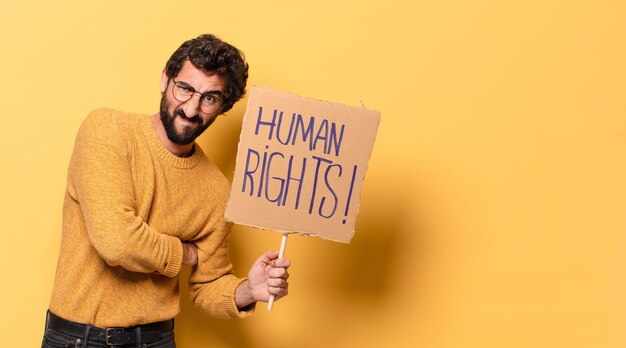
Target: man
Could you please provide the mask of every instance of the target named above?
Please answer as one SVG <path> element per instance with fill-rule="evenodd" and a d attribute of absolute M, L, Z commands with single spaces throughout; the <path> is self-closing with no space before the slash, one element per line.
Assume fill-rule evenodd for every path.
<path fill-rule="evenodd" d="M 244 94 L 249 69 L 240 51 L 212 35 L 203 35 L 182 44 L 168 60 L 160 81 L 162 95 L 159 114 L 144 116 L 106 109 L 94 110 L 80 127 L 69 167 L 67 188 L 64 203 L 61 247 L 42 347 L 174 347 L 173 319 L 179 311 L 178 275 L 183 264 L 192 266 L 189 282 L 192 298 L 197 307 L 212 316 L 223 318 L 248 317 L 258 301 L 268 301 L 270 293 L 279 298 L 287 296 L 289 260 L 278 258 L 278 252 L 267 252 L 255 261 L 245 280 L 234 277 L 228 257 L 228 236 L 230 225 L 223 217 L 230 184 L 215 165 L 210 162 L 194 141 L 221 114 L 229 110 Z"/>

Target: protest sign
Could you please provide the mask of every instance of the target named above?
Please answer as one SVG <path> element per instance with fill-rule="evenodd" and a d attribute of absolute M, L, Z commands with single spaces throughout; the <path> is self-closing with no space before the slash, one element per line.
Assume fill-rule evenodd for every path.
<path fill-rule="evenodd" d="M 354 107 L 306 98 L 264 87 L 254 86 L 251 90 L 242 127 L 233 182 L 225 216 L 227 220 L 254 227 L 285 232 L 293 232 L 346 243 L 352 239 L 365 174 L 380 120 L 380 113 L 363 107 Z"/>

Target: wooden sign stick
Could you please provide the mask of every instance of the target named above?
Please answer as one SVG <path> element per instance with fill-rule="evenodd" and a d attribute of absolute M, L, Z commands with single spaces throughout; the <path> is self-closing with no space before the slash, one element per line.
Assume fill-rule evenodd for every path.
<path fill-rule="evenodd" d="M 286 246 L 288 234 L 284 233 L 282 236 L 280 249 L 279 250 L 279 258 L 283 258 L 285 253 Z M 275 295 L 271 293 L 267 307 L 267 310 L 270 311 L 272 310 L 273 303 L 275 300 Z"/>

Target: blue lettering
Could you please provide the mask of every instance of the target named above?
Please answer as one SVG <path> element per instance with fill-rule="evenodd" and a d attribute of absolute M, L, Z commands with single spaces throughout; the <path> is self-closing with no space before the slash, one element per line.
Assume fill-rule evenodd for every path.
<path fill-rule="evenodd" d="M 265 187 L 265 198 L 270 202 L 277 202 L 277 206 L 281 206 L 281 200 L 285 184 L 285 179 L 273 176 L 275 177 L 271 177 L 280 183 L 280 189 L 278 195 L 273 199 L 269 197 L 269 179 L 267 184 Z M 277 156 L 284 158 L 284 155 L 278 152 L 273 152 L 269 157 L 267 167 L 268 167 L 267 172 L 268 170 L 268 178 L 270 175 L 270 170 L 273 158 Z"/>
<path fill-rule="evenodd" d="M 313 159 L 317 161 L 313 183 L 313 187 L 312 191 L 310 204 L 309 209 L 309 214 L 312 214 L 313 208 L 315 201 L 316 194 L 317 188 L 317 183 L 319 175 L 319 170 L 322 162 L 329 163 L 327 164 L 332 164 L 332 161 L 322 158 L 314 156 L 312 156 Z"/>
<path fill-rule="evenodd" d="M 331 193 L 334 199 L 334 202 L 332 210 L 328 215 L 325 215 L 322 210 L 326 201 L 326 197 L 323 197 L 320 202 L 319 211 L 319 215 L 325 218 L 329 218 L 333 216 L 337 208 L 338 203 L 338 199 L 336 193 L 332 188 L 328 180 L 329 173 L 332 168 L 337 167 L 339 170 L 337 177 L 341 177 L 342 173 L 342 169 L 341 165 L 335 164 L 331 165 L 326 169 L 324 178 L 327 187 Z"/>
<path fill-rule="evenodd" d="M 331 125 L 330 140 L 328 151 L 327 153 L 330 153 L 330 149 L 331 145 L 334 145 L 335 151 L 335 156 L 339 156 L 340 147 L 342 142 L 342 140 L 344 133 L 345 125 L 343 124 L 341 125 L 341 129 L 340 134 L 338 139 L 337 136 L 336 124 L 332 123 Z"/>
<path fill-rule="evenodd" d="M 256 151 L 252 149 L 248 149 L 248 153 L 247 155 L 243 181 L 242 192 L 246 192 L 246 183 L 249 177 L 250 183 L 250 196 L 252 196 L 254 188 L 254 179 L 252 175 L 254 173 L 255 173 L 258 168 L 259 164 L 259 153 Z M 250 166 L 250 162 L 251 154 L 255 154 L 256 156 L 256 163 L 253 170 L 249 170 Z"/>
<path fill-rule="evenodd" d="M 262 126 L 269 126 L 270 128 L 269 134 L 268 136 L 268 140 L 271 140 L 273 135 L 274 128 L 276 125 L 276 120 L 277 112 L 278 111 L 274 110 L 273 117 L 271 122 L 263 121 L 261 121 L 262 116 L 263 112 L 263 108 L 259 105 L 259 110 L 257 120 L 255 132 L 255 136 L 259 134 L 259 128 Z"/>
<path fill-rule="evenodd" d="M 294 156 L 292 155 L 289 160 L 287 177 L 285 189 L 285 193 L 283 199 L 282 205 L 285 205 L 288 197 L 288 194 L 291 181 L 296 181 L 299 183 L 296 195 L 295 206 L 294 208 L 297 210 L 299 206 L 300 197 L 302 188 L 304 181 L 304 177 L 306 170 L 306 163 L 307 159 L 305 158 L 302 159 L 302 166 L 301 173 L 299 179 L 292 177 L 292 173 L 293 163 Z"/>
<path fill-rule="evenodd" d="M 302 140 L 305 142 L 309 141 L 309 150 L 312 151 L 313 149 L 313 139 L 312 141 L 313 135 L 314 121 L 314 117 L 309 118 L 309 123 L 305 131 L 304 122 L 302 118 L 302 115 L 298 114 L 296 120 L 295 131 L 294 136 L 292 140 L 292 145 L 295 144 L 298 133 L 299 126 L 302 131 Z"/>

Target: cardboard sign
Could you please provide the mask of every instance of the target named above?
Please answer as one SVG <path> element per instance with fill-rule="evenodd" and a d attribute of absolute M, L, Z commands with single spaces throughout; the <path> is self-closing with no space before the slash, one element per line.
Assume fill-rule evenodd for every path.
<path fill-rule="evenodd" d="M 379 112 L 360 107 L 354 107 L 311 99 L 264 87 L 252 87 L 243 123 L 238 150 L 235 174 L 225 216 L 227 220 L 250 226 L 284 232 L 295 232 L 341 242 L 349 242 L 353 236 L 363 182 L 380 119 Z"/>

